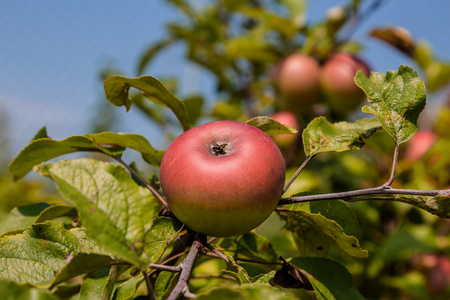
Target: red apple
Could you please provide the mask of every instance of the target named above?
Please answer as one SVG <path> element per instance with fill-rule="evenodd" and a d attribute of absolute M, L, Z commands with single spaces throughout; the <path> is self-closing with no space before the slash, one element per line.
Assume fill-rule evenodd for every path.
<path fill-rule="evenodd" d="M 435 132 L 424 130 L 420 130 L 408 141 L 408 145 L 405 154 L 405 159 L 412 161 L 416 161 L 420 159 L 433 147 L 437 140 L 437 136 Z"/>
<path fill-rule="evenodd" d="M 282 150 L 290 146 L 297 138 L 299 134 L 300 130 L 300 125 L 297 118 L 295 114 L 291 112 L 286 110 L 282 110 L 274 113 L 271 117 L 282 124 L 289 126 L 297 130 L 299 132 L 296 134 L 285 134 L 275 135 L 271 137 Z"/>
<path fill-rule="evenodd" d="M 286 108 L 295 112 L 305 110 L 305 106 L 310 107 L 318 101 L 320 96 L 320 66 L 317 60 L 310 56 L 302 53 L 294 53 L 285 58 L 278 73 L 278 86 L 281 93 L 284 96 L 286 104 Z"/>
<path fill-rule="evenodd" d="M 369 76 L 370 71 L 368 65 L 361 59 L 349 53 L 335 53 L 326 61 L 322 68 L 320 78 L 321 85 L 326 96 L 328 104 L 331 110 L 340 114 L 346 114 L 358 108 L 366 97 L 365 93 L 354 83 L 354 78 L 358 70 L 362 70 L 366 76 Z"/>
<path fill-rule="evenodd" d="M 285 180 L 285 162 L 279 149 L 272 139 L 262 131 L 248 124 L 232 121 L 216 121 L 195 127 L 183 133 L 170 144 L 161 162 L 160 175 L 161 186 L 170 208 L 175 216 L 190 228 L 205 235 L 221 237 L 243 234 L 255 228 L 268 218 L 275 208 L 281 196 Z"/>

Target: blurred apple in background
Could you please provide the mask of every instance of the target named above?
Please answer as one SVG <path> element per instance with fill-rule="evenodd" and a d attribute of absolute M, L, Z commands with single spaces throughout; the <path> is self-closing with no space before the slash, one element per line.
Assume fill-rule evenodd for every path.
<path fill-rule="evenodd" d="M 341 52 L 331 55 L 330 57 L 324 64 L 321 70 L 320 78 L 320 82 L 328 104 L 330 109 L 334 112 L 340 115 L 345 115 L 353 111 L 358 108 L 366 97 L 365 93 L 354 83 L 354 78 L 358 70 L 362 70 L 368 78 L 370 74 L 370 70 L 367 64 L 361 59 L 350 53 Z"/>
<path fill-rule="evenodd" d="M 277 79 L 278 87 L 285 101 L 284 107 L 297 113 L 306 111 L 320 99 L 320 65 L 316 59 L 308 55 L 299 52 L 287 56 L 283 62 L 277 75 Z"/>
<path fill-rule="evenodd" d="M 295 114 L 290 111 L 284 110 L 273 113 L 270 117 L 284 125 L 290 126 L 299 132 L 295 134 L 284 134 L 276 135 L 272 136 L 273 139 L 279 147 L 281 149 L 285 149 L 294 143 L 300 134 L 300 130 L 301 128 L 299 123 Z"/>
<path fill-rule="evenodd" d="M 431 131 L 425 130 L 419 130 L 407 143 L 407 147 L 404 158 L 411 161 L 416 161 L 420 159 L 433 147 L 437 140 L 437 134 Z"/>

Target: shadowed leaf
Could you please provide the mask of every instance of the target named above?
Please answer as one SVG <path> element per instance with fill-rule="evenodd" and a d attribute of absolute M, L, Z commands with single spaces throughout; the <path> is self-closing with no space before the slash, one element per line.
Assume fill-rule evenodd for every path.
<path fill-rule="evenodd" d="M 355 289 L 351 275 L 344 266 L 330 259 L 315 257 L 298 257 L 290 260 L 289 263 L 297 267 L 309 280 L 313 286 L 318 300 L 327 300 L 331 299 L 338 300 L 346 300 L 350 299 L 354 300 L 358 299 L 362 300 L 364 299 L 360 293 Z"/>

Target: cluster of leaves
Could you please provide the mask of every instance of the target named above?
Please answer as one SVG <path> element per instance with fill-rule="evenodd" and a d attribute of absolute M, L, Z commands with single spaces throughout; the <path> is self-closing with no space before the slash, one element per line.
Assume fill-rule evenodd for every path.
<path fill-rule="evenodd" d="M 344 201 L 319 201 L 300 203 L 309 197 L 335 199 L 356 200 L 354 196 L 389 193 L 390 183 L 384 185 L 374 192 L 354 191 L 359 193 L 345 196 L 336 194 L 314 195 L 297 194 L 281 200 L 276 219 L 272 218 L 267 223 L 284 223 L 283 232 L 291 236 L 283 241 L 289 244 L 280 250 L 263 233 L 268 227 L 236 237 L 206 240 L 194 233 L 174 219 L 160 215 L 164 202 L 159 191 L 157 178 L 147 181 L 143 179 L 136 167 L 122 161 L 121 156 L 127 148 L 139 151 L 148 164 L 158 166 L 164 151 L 154 149 L 143 136 L 132 134 L 104 133 L 72 136 L 58 142 L 48 137 L 42 129 L 31 143 L 22 150 L 10 164 L 9 171 L 17 181 L 33 169 L 54 182 L 65 200 L 64 204 L 50 205 L 41 203 L 14 209 L 3 222 L 0 243 L 0 285 L 18 299 L 38 295 L 44 299 L 67 298 L 77 294 L 80 299 L 130 299 L 147 294 L 158 299 L 175 299 L 180 293 L 188 297 L 197 294 L 199 299 L 227 298 L 260 299 L 262 295 L 276 299 L 294 299 L 298 296 L 312 292 L 320 299 L 364 299 L 355 287 L 351 276 L 345 265 L 346 259 L 367 259 L 368 253 L 360 244 L 361 232 L 356 215 Z M 381 129 L 389 133 L 397 145 L 409 140 L 417 130 L 416 121 L 425 104 L 425 88 L 416 71 L 402 65 L 398 71 L 390 71 L 386 74 L 374 73 L 368 79 L 361 73 L 356 76 L 356 83 L 367 93 L 370 104 L 362 109 L 376 117 L 350 122 L 329 123 L 324 117 L 315 118 L 303 132 L 304 148 L 307 162 L 320 153 L 337 152 L 361 148 L 374 132 Z M 184 130 L 189 129 L 189 117 L 182 101 L 173 95 L 155 78 L 148 76 L 133 78 L 115 76 L 105 81 L 105 90 L 108 100 L 113 104 L 130 108 L 129 87 L 138 88 L 147 99 L 171 109 Z M 410 198 L 403 196 L 394 200 L 409 203 L 449 219 L 449 198 L 441 191 L 433 191 L 439 198 Z M 259 117 L 248 121 L 269 134 L 286 133 L 291 129 L 267 117 Z M 99 152 L 117 161 L 119 164 L 88 158 L 80 158 L 50 162 L 46 162 L 61 155 L 80 151 Z M 14 224 L 13 228 L 4 227 L 4 224 Z M 185 258 L 185 249 L 190 246 L 190 250 Z"/>

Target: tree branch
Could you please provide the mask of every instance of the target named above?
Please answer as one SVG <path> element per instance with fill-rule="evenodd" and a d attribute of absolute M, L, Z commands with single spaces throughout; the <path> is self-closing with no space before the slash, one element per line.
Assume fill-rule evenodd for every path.
<path fill-rule="evenodd" d="M 333 200 L 340 199 L 348 201 L 357 201 L 357 198 L 351 199 L 354 197 L 369 195 L 396 194 L 412 195 L 431 196 L 439 196 L 446 195 L 450 194 L 450 189 L 442 190 L 424 190 L 402 189 L 395 189 L 388 186 L 383 186 L 372 188 L 343 192 L 325 194 L 309 195 L 305 196 L 284 198 L 279 201 L 279 205 L 306 202 L 312 201 L 329 200 Z"/>
<path fill-rule="evenodd" d="M 188 282 L 194 265 L 198 254 L 202 248 L 202 244 L 201 239 L 204 239 L 204 236 L 198 234 L 192 245 L 186 257 L 178 266 L 181 269 L 180 276 L 176 285 L 170 294 L 167 300 L 175 300 L 181 294 L 187 298 L 193 298 L 196 296 L 190 292 L 188 286 Z"/>

